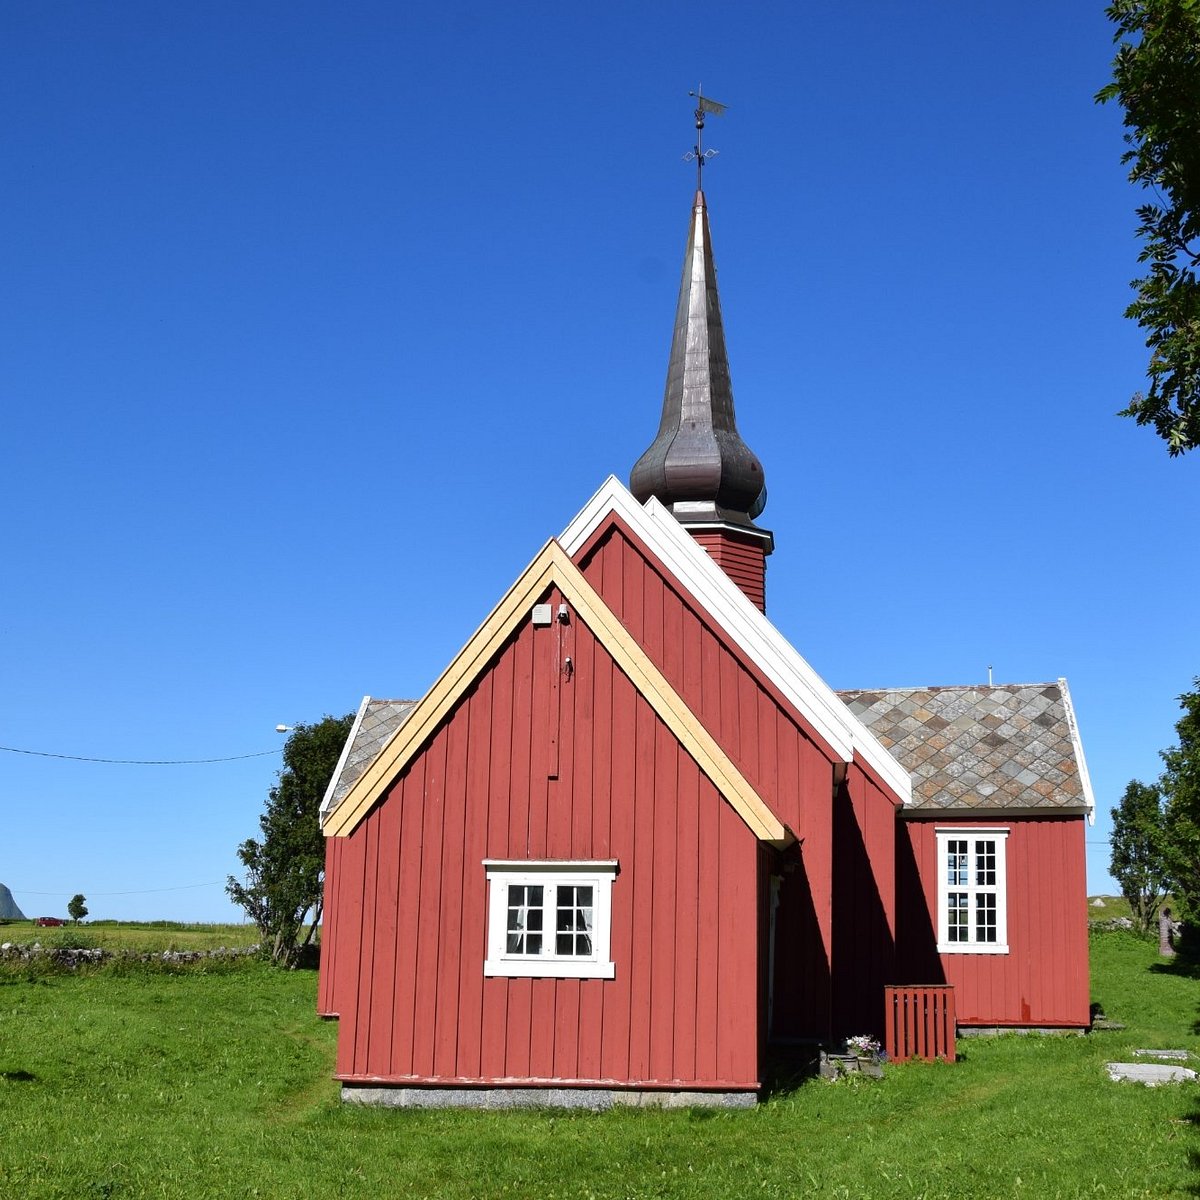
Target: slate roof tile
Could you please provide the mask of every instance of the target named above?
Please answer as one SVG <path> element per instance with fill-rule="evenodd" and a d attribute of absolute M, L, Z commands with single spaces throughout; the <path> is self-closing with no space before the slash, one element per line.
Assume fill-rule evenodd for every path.
<path fill-rule="evenodd" d="M 1034 684 L 843 691 L 837 694 L 913 777 L 913 807 L 1052 808 L 1081 808 L 1087 803 L 1062 689 L 1059 684 Z"/>
<path fill-rule="evenodd" d="M 353 734 L 353 740 L 331 796 L 327 797 L 324 807 L 329 810 L 336 807 L 371 764 L 382 749 L 407 718 L 418 701 L 412 700 L 367 699 L 364 713 Z"/>

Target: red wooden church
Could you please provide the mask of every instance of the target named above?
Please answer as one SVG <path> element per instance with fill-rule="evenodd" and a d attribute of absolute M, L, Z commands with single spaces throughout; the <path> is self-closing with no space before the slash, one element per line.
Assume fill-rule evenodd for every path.
<path fill-rule="evenodd" d="M 770 1044 L 884 1034 L 896 985 L 952 986 L 959 1026 L 1085 1028 L 1089 1022 L 1083 829 L 1093 803 L 1066 683 L 834 693 L 765 617 L 764 578 L 773 536 L 756 524 L 765 500 L 762 466 L 737 433 L 704 195 L 695 195 L 659 434 L 632 471 L 630 492 L 611 477 L 558 538 L 549 541 L 419 702 L 364 700 L 321 811 L 328 848 L 319 1009 L 339 1019 L 337 1073 L 345 1098 L 395 1103 L 754 1102 Z"/>

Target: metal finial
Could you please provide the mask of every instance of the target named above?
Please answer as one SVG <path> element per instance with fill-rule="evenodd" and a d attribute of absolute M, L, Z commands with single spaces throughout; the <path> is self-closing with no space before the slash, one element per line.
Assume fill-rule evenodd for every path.
<path fill-rule="evenodd" d="M 702 170 L 707 160 L 720 153 L 714 149 L 704 151 L 702 147 L 702 138 L 706 114 L 720 116 L 725 113 L 727 106 L 702 95 L 702 85 L 698 85 L 697 90 L 688 94 L 698 102 L 694 112 L 697 141 L 693 149 L 683 156 L 683 160 L 689 162 L 694 160 L 697 165 L 697 191 L 702 190 Z"/>

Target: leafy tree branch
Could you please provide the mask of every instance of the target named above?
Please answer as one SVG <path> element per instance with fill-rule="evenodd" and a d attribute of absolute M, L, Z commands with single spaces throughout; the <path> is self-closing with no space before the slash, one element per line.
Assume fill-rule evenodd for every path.
<path fill-rule="evenodd" d="M 1137 260 L 1148 265 L 1145 275 L 1131 282 L 1137 296 L 1124 313 L 1147 332 L 1149 390 L 1135 394 L 1121 415 L 1133 417 L 1139 425 L 1152 425 L 1173 457 L 1200 445 L 1200 286 L 1196 274 L 1200 256 L 1200 0 L 1115 0 L 1105 11 L 1116 26 L 1112 81 L 1095 96 L 1099 103 L 1118 100 L 1124 110 L 1125 140 L 1129 147 L 1121 161 L 1130 165 L 1129 180 L 1154 192 L 1158 202 L 1139 206 L 1137 233 L 1143 244 Z"/>
<path fill-rule="evenodd" d="M 1129 904 L 1136 928 L 1144 934 L 1149 931 L 1167 890 L 1166 836 L 1162 797 L 1160 789 L 1134 780 L 1129 783 L 1119 805 L 1112 809 L 1113 829 L 1111 840 L 1111 873 Z"/>

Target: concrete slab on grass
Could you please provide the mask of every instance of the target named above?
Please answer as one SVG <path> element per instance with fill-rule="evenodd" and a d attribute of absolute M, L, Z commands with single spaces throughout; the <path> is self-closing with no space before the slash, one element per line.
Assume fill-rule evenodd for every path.
<path fill-rule="evenodd" d="M 1114 1081 L 1124 1081 L 1140 1083 L 1146 1086 L 1156 1086 L 1167 1083 L 1185 1082 L 1195 1080 L 1197 1072 L 1189 1068 L 1159 1063 L 1118 1063 L 1110 1062 L 1105 1065 L 1110 1078 Z"/>

